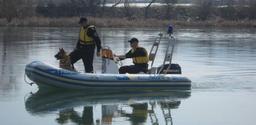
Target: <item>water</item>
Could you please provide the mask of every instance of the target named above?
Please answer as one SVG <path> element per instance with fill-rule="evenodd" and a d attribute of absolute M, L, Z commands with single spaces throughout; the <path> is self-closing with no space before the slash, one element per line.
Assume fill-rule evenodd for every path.
<path fill-rule="evenodd" d="M 176 47 L 174 53 L 173 61 L 180 64 L 184 75 L 190 78 L 192 81 L 192 91 L 175 91 L 143 92 L 93 92 L 89 91 L 83 92 L 76 91 L 68 92 L 49 92 L 39 91 L 35 85 L 31 86 L 24 82 L 24 66 L 34 60 L 38 60 L 49 63 L 54 65 L 58 65 L 58 61 L 52 56 L 62 47 L 69 52 L 74 48 L 77 36 L 78 28 L 16 28 L 0 27 L 0 104 L 1 109 L 0 114 L 0 123 L 9 125 L 24 124 L 52 124 L 111 124 L 116 125 L 121 124 L 125 125 L 136 124 L 149 124 L 157 123 L 161 125 L 169 123 L 179 125 L 186 124 L 201 125 L 234 125 L 255 124 L 254 115 L 256 112 L 255 104 L 256 92 L 256 42 L 255 29 L 178 29 L 174 34 L 177 39 Z M 132 37 L 137 37 L 140 41 L 140 45 L 149 50 L 153 41 L 159 32 L 163 32 L 165 29 L 98 29 L 102 40 L 105 46 L 110 46 L 115 53 L 121 54 L 126 52 L 130 49 L 127 41 Z M 167 41 L 162 41 L 155 66 L 160 65 L 162 62 L 167 43 Z M 101 72 L 101 60 L 97 57 L 95 57 L 94 67 L 97 74 Z M 83 71 L 82 61 L 76 64 L 78 71 Z M 131 60 L 124 60 L 123 65 L 131 64 Z"/>
<path fill-rule="evenodd" d="M 149 5 L 149 3 L 129 3 L 129 6 L 136 7 L 145 7 Z M 194 6 L 194 4 L 190 3 L 184 4 L 186 3 L 182 4 L 174 4 L 174 6 L 180 6 L 185 7 Z M 150 6 L 163 6 L 167 4 L 159 3 L 154 3 Z M 105 4 L 105 6 L 110 7 L 111 7 L 115 4 L 110 3 L 109 4 Z M 124 7 L 124 4 L 119 4 L 115 7 Z"/>

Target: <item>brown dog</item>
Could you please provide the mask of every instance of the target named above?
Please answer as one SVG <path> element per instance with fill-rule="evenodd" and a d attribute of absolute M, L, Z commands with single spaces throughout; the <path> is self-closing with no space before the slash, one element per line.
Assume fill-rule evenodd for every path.
<path fill-rule="evenodd" d="M 69 54 L 68 56 L 67 54 L 63 48 L 60 48 L 59 51 L 55 56 L 56 59 L 59 60 L 60 60 L 59 63 L 59 67 L 65 69 L 73 71 L 76 71 L 74 67 L 71 63 L 70 58 Z"/>
<path fill-rule="evenodd" d="M 101 55 L 103 59 L 104 58 L 113 59 L 113 55 L 112 50 L 108 49 L 104 49 L 104 47 L 101 51 Z"/>

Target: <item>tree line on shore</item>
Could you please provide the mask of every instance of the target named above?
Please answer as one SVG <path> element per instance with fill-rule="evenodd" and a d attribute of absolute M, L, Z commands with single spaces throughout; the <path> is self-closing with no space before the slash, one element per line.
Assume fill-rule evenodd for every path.
<path fill-rule="evenodd" d="M 233 0 L 229 0 L 225 5 L 221 6 L 216 5 L 213 0 L 196 0 L 193 5 L 189 6 L 174 6 L 180 0 L 162 0 L 162 6 L 152 6 L 159 0 L 150 0 L 145 7 L 130 6 L 130 0 L 115 0 L 112 6 L 106 6 L 107 0 L 70 0 L 70 2 L 63 2 L 59 4 L 55 4 L 54 2 L 49 2 L 45 4 L 36 4 L 31 0 L 0 0 L 0 18 L 5 18 L 9 22 L 11 22 L 13 18 L 17 18 L 32 17 L 36 16 L 41 17 L 55 18 L 66 17 L 70 17 L 87 16 L 103 18 L 127 18 L 128 20 L 139 19 L 147 19 L 180 20 L 189 21 L 198 20 L 202 21 L 219 19 L 228 20 L 256 20 L 256 0 L 247 0 L 246 4 L 234 4 Z M 123 7 L 118 7 L 116 6 L 123 3 Z"/>

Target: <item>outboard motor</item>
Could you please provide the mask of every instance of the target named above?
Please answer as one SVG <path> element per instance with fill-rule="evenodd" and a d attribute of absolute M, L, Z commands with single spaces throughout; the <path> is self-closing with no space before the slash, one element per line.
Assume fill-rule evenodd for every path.
<path fill-rule="evenodd" d="M 160 74 L 181 74 L 182 73 L 181 68 L 179 64 L 171 64 L 169 71 L 168 69 L 167 71 L 169 64 L 165 64 L 162 69 L 162 66 L 158 67 L 158 70 Z M 160 70 L 162 71 L 159 71 Z"/>

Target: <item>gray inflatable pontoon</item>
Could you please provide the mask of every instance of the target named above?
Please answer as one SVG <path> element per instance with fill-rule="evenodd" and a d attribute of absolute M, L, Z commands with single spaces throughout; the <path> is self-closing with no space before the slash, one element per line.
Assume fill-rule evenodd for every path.
<path fill-rule="evenodd" d="M 101 88 L 115 89 L 134 88 L 164 88 L 187 87 L 191 88 L 191 82 L 188 78 L 181 75 L 165 74 L 96 74 L 82 73 L 70 71 L 52 66 L 39 61 L 34 61 L 27 65 L 26 64 L 25 72 L 28 78 L 38 85 L 39 88 L 49 86 L 53 87 L 70 89 Z"/>

